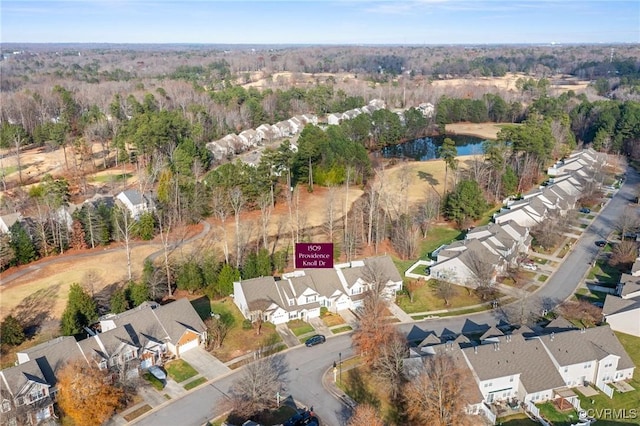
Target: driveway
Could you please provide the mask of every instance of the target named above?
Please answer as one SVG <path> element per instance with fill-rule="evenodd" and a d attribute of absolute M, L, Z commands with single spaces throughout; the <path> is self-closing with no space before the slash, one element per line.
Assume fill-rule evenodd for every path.
<path fill-rule="evenodd" d="M 280 324 L 276 326 L 276 330 L 282 338 L 284 343 L 290 348 L 295 347 L 301 344 L 297 336 L 284 324 Z"/>
<path fill-rule="evenodd" d="M 200 347 L 197 347 L 181 354 L 181 358 L 188 363 L 204 377 L 208 380 L 216 379 L 226 374 L 232 370 L 204 349 Z"/>

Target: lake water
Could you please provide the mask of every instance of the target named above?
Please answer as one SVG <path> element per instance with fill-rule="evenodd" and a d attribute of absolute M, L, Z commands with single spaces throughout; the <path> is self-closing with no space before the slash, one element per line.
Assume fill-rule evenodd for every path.
<path fill-rule="evenodd" d="M 454 141 L 457 149 L 458 155 L 478 155 L 483 153 L 482 144 L 484 140 L 478 137 L 459 135 L 449 135 L 445 136 L 426 137 L 395 145 L 387 146 L 381 150 L 382 156 L 386 158 L 410 158 L 418 161 L 422 161 L 439 158 L 438 149 L 442 144 L 445 138 L 448 137 Z"/>

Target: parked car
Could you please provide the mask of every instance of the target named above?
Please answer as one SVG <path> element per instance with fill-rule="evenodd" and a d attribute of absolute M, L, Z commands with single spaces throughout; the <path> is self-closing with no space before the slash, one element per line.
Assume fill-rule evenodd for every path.
<path fill-rule="evenodd" d="M 522 268 L 533 271 L 535 271 L 537 270 L 537 266 L 535 264 L 531 263 L 523 263 L 522 266 Z"/>
<path fill-rule="evenodd" d="M 587 214 L 591 212 L 591 210 L 589 208 L 583 207 L 579 209 L 580 213 L 584 213 Z"/>
<path fill-rule="evenodd" d="M 323 343 L 327 340 L 326 339 L 324 335 L 318 335 L 320 334 L 312 336 L 305 341 L 305 345 L 308 347 Z"/>
<path fill-rule="evenodd" d="M 165 373 L 160 367 L 154 365 L 148 368 L 148 370 L 153 376 L 162 381 L 166 380 L 167 377 Z"/>
<path fill-rule="evenodd" d="M 603 247 L 607 245 L 607 241 L 603 240 L 599 240 L 595 242 L 595 245 L 599 247 Z"/>

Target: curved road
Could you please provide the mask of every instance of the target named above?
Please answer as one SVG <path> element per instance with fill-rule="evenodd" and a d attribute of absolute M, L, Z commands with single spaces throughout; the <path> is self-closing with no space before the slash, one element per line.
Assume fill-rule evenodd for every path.
<path fill-rule="evenodd" d="M 344 360 L 353 354 L 350 335 L 341 335 L 327 339 L 325 344 L 309 348 L 302 346 L 280 353 L 289 369 L 286 375 L 286 391 L 296 399 L 313 406 L 324 425 L 337 426 L 346 424 L 350 411 L 322 387 L 322 377 L 337 359 L 339 352 Z M 617 218 L 635 195 L 635 188 L 640 181 L 640 175 L 629 167 L 626 182 L 613 198 L 606 205 L 576 243 L 573 250 L 555 272 L 539 290 L 530 297 L 529 306 L 537 306 L 551 309 L 572 295 L 586 274 L 599 249 L 594 244 L 596 240 L 606 238 L 613 229 Z M 232 384 L 243 372 L 240 368 L 178 399 L 166 403 L 133 422 L 137 425 L 159 426 L 177 424 L 199 426 L 225 412 L 225 401 Z M 424 330 L 432 330 L 439 334 L 446 329 L 456 333 L 482 331 L 503 321 L 504 317 L 498 310 L 462 316 L 427 320 L 399 325 L 400 330 L 411 337 L 425 336 Z"/>

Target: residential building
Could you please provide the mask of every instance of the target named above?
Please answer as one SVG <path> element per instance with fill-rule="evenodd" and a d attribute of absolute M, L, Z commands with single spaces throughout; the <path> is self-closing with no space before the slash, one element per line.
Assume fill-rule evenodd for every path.
<path fill-rule="evenodd" d="M 9 230 L 13 224 L 24 219 L 20 213 L 13 213 L 9 214 L 0 216 L 0 233 L 9 233 Z"/>
<path fill-rule="evenodd" d="M 234 282 L 234 303 L 238 306 L 244 317 L 253 321 L 258 319 L 275 324 L 282 324 L 294 319 L 308 320 L 320 316 L 320 307 L 325 307 L 335 312 L 346 309 L 351 309 L 362 305 L 365 294 L 368 290 L 378 289 L 384 297 L 393 298 L 396 292 L 402 288 L 402 279 L 390 256 L 378 256 L 348 263 L 334 265 L 334 269 L 312 269 L 298 270 L 285 274 L 279 279 L 269 276 Z"/>
<path fill-rule="evenodd" d="M 116 200 L 128 210 L 134 220 L 138 220 L 143 213 L 155 211 L 155 205 L 151 199 L 143 194 L 139 191 L 134 189 L 130 189 L 121 192 L 116 196 Z"/>

